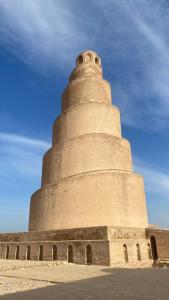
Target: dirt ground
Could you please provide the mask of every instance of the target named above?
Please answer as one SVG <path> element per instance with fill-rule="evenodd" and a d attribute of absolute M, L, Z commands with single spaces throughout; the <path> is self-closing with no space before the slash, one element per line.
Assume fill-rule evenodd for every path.
<path fill-rule="evenodd" d="M 53 262 L 36 262 L 26 261 L 0 260 L 0 299 L 8 300 L 12 299 L 33 300 L 49 299 L 64 300 L 85 299 L 89 300 L 93 299 L 100 300 L 130 300 L 134 299 L 139 300 L 169 300 L 169 268 L 145 268 L 143 265 L 142 268 L 115 268 L 100 266 L 87 266 L 71 264 L 64 264 Z"/>

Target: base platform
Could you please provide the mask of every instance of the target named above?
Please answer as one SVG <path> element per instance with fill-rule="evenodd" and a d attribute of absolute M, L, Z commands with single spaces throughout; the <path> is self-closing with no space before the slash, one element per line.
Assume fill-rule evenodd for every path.
<path fill-rule="evenodd" d="M 51 260 L 65 261 L 80 264 L 92 264 L 112 266 L 116 265 L 116 266 L 129 263 L 134 265 L 140 263 L 146 263 L 150 265 L 158 258 L 164 260 L 169 258 L 169 230 L 135 228 L 113 227 L 102 226 L 100 227 L 92 227 L 58 230 L 10 233 L 4 233 L 0 234 L 0 258 L 28 260 L 42 260 L 53 261 Z"/>

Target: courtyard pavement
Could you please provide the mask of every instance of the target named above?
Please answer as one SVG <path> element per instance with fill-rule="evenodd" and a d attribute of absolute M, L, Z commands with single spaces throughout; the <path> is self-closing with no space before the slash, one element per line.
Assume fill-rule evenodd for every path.
<path fill-rule="evenodd" d="M 87 266 L 71 264 L 59 264 L 55 262 L 38 262 L 24 261 L 0 260 L 0 300 L 21 300 L 39 300 L 43 299 L 48 300 L 54 299 L 59 300 L 82 300 L 86 299 L 107 300 L 130 300 L 134 299 L 139 300 L 169 300 L 169 268 L 145 268 L 143 265 L 142 268 L 124 268 L 97 266 Z"/>

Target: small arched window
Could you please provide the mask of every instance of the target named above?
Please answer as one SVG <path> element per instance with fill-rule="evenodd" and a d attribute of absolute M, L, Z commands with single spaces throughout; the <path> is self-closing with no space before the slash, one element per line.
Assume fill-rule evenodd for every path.
<path fill-rule="evenodd" d="M 19 245 L 17 245 L 16 250 L 16 255 L 15 256 L 18 261 L 19 257 Z"/>
<path fill-rule="evenodd" d="M 9 245 L 7 245 L 6 249 L 5 258 L 8 259 L 9 259 Z"/>
<path fill-rule="evenodd" d="M 92 54 L 91 53 L 87 53 L 87 61 L 90 61 L 88 62 L 92 61 Z"/>
<path fill-rule="evenodd" d="M 141 261 L 141 253 L 139 244 L 136 244 L 136 248 L 137 256 L 138 261 Z"/>
<path fill-rule="evenodd" d="M 100 65 L 100 61 L 98 57 L 95 57 L 95 63 L 99 65 Z"/>
<path fill-rule="evenodd" d="M 88 244 L 86 248 L 86 263 L 88 264 L 92 264 L 92 249 L 91 245 Z"/>
<path fill-rule="evenodd" d="M 27 246 L 26 255 L 26 260 L 30 260 L 31 253 L 31 249 L 30 245 Z"/>
<path fill-rule="evenodd" d="M 44 246 L 40 245 L 39 250 L 39 258 L 38 256 L 39 261 L 43 261 L 43 247 Z"/>
<path fill-rule="evenodd" d="M 127 246 L 125 243 L 123 246 L 123 250 L 125 263 L 128 263 L 128 253 Z"/>
<path fill-rule="evenodd" d="M 73 249 L 72 245 L 69 245 L 68 248 L 68 263 L 73 263 Z"/>
<path fill-rule="evenodd" d="M 57 260 L 58 259 L 57 254 L 57 246 L 55 245 L 53 245 L 52 250 L 52 258 L 53 260 Z"/>
<path fill-rule="evenodd" d="M 81 65 L 79 64 L 83 63 L 83 57 L 84 56 L 80 55 L 77 60 L 77 65 Z"/>

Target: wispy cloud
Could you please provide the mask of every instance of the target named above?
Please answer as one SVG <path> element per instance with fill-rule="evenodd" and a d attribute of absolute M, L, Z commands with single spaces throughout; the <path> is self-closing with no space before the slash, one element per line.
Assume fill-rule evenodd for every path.
<path fill-rule="evenodd" d="M 0 173 L 0 182 L 8 180 L 12 182 L 16 182 L 23 181 L 29 180 L 32 176 L 35 177 L 39 176 L 40 181 L 41 172 L 42 156 L 46 150 L 50 147 L 49 143 L 39 140 L 34 139 L 19 135 L 10 133 L 0 133 L 0 166 L 1 164 Z"/>
<path fill-rule="evenodd" d="M 1 207 L 0 214 L 0 231 L 9 231 L 26 230 L 28 221 L 30 197 L 32 193 L 40 187 L 41 174 L 42 164 L 42 160 L 44 153 L 50 146 L 49 142 L 12 133 L 5 133 L 0 132 L 0 191 L 0 203 Z"/>
<path fill-rule="evenodd" d="M 142 34 L 144 39 L 148 41 L 149 48 L 145 50 L 153 57 L 150 61 L 146 61 L 145 56 L 143 56 L 144 67 L 144 71 L 150 85 L 150 91 L 149 95 L 154 98 L 154 103 L 150 105 L 149 104 L 144 107 L 148 110 L 144 112 L 151 116 L 151 121 L 154 118 L 159 119 L 155 127 L 162 128 L 169 125 L 168 117 L 169 115 L 169 74 L 168 70 L 169 66 L 169 49 L 168 36 L 169 32 L 168 25 L 169 25 L 168 8 L 165 4 L 167 2 L 161 2 L 161 3 L 157 0 L 155 4 L 154 1 L 149 1 L 150 5 L 146 5 L 149 3 L 147 1 L 143 1 L 146 7 L 146 12 L 143 8 L 136 5 L 131 5 L 125 6 L 126 11 L 137 27 L 139 32 Z M 153 101 L 150 98 L 149 101 Z M 145 85 L 146 89 L 148 87 Z M 154 124 L 151 125 L 154 127 Z"/>
<path fill-rule="evenodd" d="M 150 166 L 149 165 L 147 162 L 140 160 L 142 159 L 135 158 L 134 161 L 135 171 L 137 171 L 143 175 L 146 189 L 147 192 L 149 192 L 157 197 L 161 196 L 160 197 L 160 202 L 163 197 L 163 201 L 165 201 L 165 198 L 168 202 L 169 198 L 169 176 L 168 174 L 161 171 L 156 167 Z"/>
<path fill-rule="evenodd" d="M 3 142 L 10 144 L 12 143 L 14 145 L 18 145 L 22 147 L 27 146 L 31 146 L 35 148 L 43 149 L 47 149 L 48 146 L 49 148 L 49 143 L 47 143 L 47 142 L 35 139 L 33 139 L 20 135 L 16 134 L 6 133 L 0 132 L 0 141 Z"/>
<path fill-rule="evenodd" d="M 73 5 L 68 1 L 57 1 L 52 0 L 47 2 L 45 0 L 41 0 L 33 1 L 35 0 L 26 1 L 22 0 L 18 2 L 17 0 L 10 1 L 10 0 L 0 1 L 0 40 L 9 51 L 14 53 L 20 59 L 31 66 L 31 67 L 40 71 L 55 69 L 57 67 L 64 69 L 65 64 L 72 63 L 69 59 L 72 54 L 76 55 L 76 49 L 82 46 L 86 38 L 85 33 L 81 35 L 76 23 L 76 15 L 73 11 Z"/>
<path fill-rule="evenodd" d="M 0 43 L 19 58 L 31 67 L 41 72 L 57 69 L 69 72 L 74 63 L 74 59 L 78 52 L 83 49 L 92 47 L 102 55 L 104 66 L 109 75 L 109 80 L 112 78 L 114 101 L 120 107 L 122 114 L 122 120 L 128 125 L 142 128 L 146 130 L 163 130 L 169 128 L 169 71 L 169 44 L 168 40 L 169 30 L 169 8 L 166 1 L 130 0 L 126 1 L 112 0 L 103 1 L 99 0 L 95 0 L 89 1 L 87 6 L 85 1 L 70 1 L 64 0 L 52 1 L 38 0 L 21 1 L 0 0 Z"/>
<path fill-rule="evenodd" d="M 117 66 L 114 77 L 115 102 L 120 105 L 125 123 L 134 127 L 140 127 L 146 130 L 161 130 L 169 127 L 169 75 L 168 71 L 169 65 L 169 44 L 168 40 L 169 28 L 169 8 L 166 1 L 149 1 L 145 0 L 141 1 L 137 0 L 122 1 L 110 0 L 105 3 L 99 1 L 100 11 L 103 11 L 108 24 L 108 40 L 113 42 L 109 46 L 109 51 L 111 48 L 112 54 L 113 68 L 115 58 L 117 61 Z"/>

